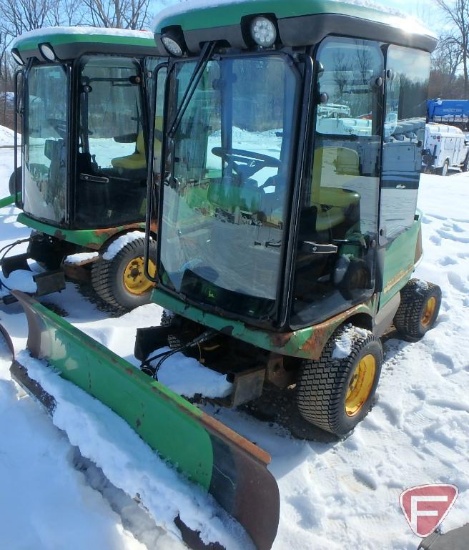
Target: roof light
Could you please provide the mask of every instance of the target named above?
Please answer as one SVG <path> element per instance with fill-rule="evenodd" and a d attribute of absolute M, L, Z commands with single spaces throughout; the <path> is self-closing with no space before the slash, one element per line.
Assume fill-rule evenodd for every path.
<path fill-rule="evenodd" d="M 161 37 L 162 42 L 169 54 L 179 57 L 183 56 L 183 50 L 181 46 L 175 38 L 169 34 L 166 34 Z"/>
<path fill-rule="evenodd" d="M 38 45 L 39 50 L 41 54 L 46 61 L 52 61 L 52 62 L 57 60 L 57 57 L 51 45 L 47 43 L 43 43 Z"/>
<path fill-rule="evenodd" d="M 18 49 L 17 48 L 13 48 L 11 51 L 11 54 L 13 58 L 17 64 L 22 65 L 24 64 L 24 61 L 22 59 Z"/>
<path fill-rule="evenodd" d="M 259 16 L 254 18 L 251 22 L 251 35 L 253 39 L 259 46 L 264 47 L 268 47 L 272 46 L 275 42 L 277 37 L 277 32 L 275 24 L 269 19 L 263 16 Z"/>

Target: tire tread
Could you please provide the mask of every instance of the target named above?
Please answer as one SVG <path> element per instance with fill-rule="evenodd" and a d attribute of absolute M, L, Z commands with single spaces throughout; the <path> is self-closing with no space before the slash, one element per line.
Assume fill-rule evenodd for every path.
<path fill-rule="evenodd" d="M 382 343 L 371 332 L 365 336 L 360 336 L 355 339 L 350 354 L 346 358 L 338 359 L 333 357 L 335 342 L 343 332 L 343 327 L 327 342 L 319 361 L 305 361 L 302 368 L 297 386 L 297 403 L 300 414 L 310 423 L 335 435 L 342 436 L 349 432 L 371 409 L 373 395 L 376 388 L 383 358 Z M 346 418 L 344 396 L 349 375 L 359 356 L 366 347 L 373 350 L 377 358 L 377 371 L 373 389 L 370 393 L 369 398 L 355 418 Z"/>

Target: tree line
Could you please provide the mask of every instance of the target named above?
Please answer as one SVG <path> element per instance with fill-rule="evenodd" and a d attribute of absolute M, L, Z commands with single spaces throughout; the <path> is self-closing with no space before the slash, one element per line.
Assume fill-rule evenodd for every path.
<path fill-rule="evenodd" d="M 429 97 L 434 98 L 438 97 L 446 99 L 469 99 L 469 0 L 432 0 L 441 15 L 441 30 L 438 37 L 438 45 L 432 57 L 432 71 L 430 81 Z"/>
<path fill-rule="evenodd" d="M 16 37 L 28 31 L 48 26 L 68 26 L 87 25 L 99 27 L 132 29 L 136 30 L 149 28 L 156 11 L 168 5 L 173 4 L 175 0 L 1 0 L 0 5 L 0 125 L 12 127 L 11 97 L 15 67 L 10 55 L 11 44 Z M 436 8 L 430 13 L 438 18 L 440 29 L 437 47 L 432 57 L 432 69 L 428 94 L 428 98 L 469 99 L 469 0 L 431 0 Z M 419 15 L 424 22 L 428 15 L 428 11 Z"/>
<path fill-rule="evenodd" d="M 151 21 L 156 11 L 172 3 L 172 0 L 1 0 L 0 5 L 0 125 L 12 127 L 12 92 L 14 88 L 14 73 L 17 68 L 10 55 L 11 44 L 16 37 L 28 31 L 51 26 L 89 26 L 138 30 L 150 28 Z"/>

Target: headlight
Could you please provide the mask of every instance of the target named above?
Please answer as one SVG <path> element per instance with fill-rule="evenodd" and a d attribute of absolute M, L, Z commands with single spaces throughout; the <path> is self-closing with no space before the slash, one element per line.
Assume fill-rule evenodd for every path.
<path fill-rule="evenodd" d="M 57 57 L 51 45 L 47 43 L 43 43 L 38 45 L 39 50 L 41 54 L 46 61 L 52 61 L 52 62 L 57 60 Z"/>
<path fill-rule="evenodd" d="M 277 37 L 277 32 L 275 24 L 271 20 L 266 17 L 262 16 L 258 16 L 253 19 L 251 23 L 251 35 L 253 39 L 259 46 L 264 47 L 268 47 L 272 46 L 275 42 Z"/>
<path fill-rule="evenodd" d="M 179 57 L 183 56 L 183 50 L 181 46 L 175 38 L 168 34 L 166 34 L 161 37 L 162 42 L 169 54 Z"/>
<path fill-rule="evenodd" d="M 24 62 L 21 57 L 17 48 L 14 48 L 11 50 L 11 54 L 13 58 L 17 64 L 22 65 L 24 64 Z"/>

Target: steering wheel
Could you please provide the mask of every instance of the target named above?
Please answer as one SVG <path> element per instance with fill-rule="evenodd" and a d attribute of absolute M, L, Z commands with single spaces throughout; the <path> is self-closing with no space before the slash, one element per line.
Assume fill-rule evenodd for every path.
<path fill-rule="evenodd" d="M 66 120 L 58 119 L 54 118 L 50 118 L 46 120 L 54 129 L 58 134 L 61 138 L 65 139 L 67 136 L 67 124 Z"/>
<path fill-rule="evenodd" d="M 213 154 L 220 157 L 233 167 L 234 171 L 243 177 L 248 178 L 261 169 L 265 167 L 279 167 L 281 164 L 280 160 L 274 157 L 254 152 L 241 149 L 236 149 L 217 147 L 213 147 L 212 152 Z"/>

